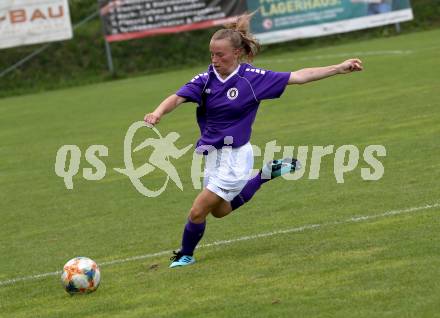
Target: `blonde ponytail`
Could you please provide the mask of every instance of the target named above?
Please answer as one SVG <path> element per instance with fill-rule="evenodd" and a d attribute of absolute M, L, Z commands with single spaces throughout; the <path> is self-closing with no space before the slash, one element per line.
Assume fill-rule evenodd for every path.
<path fill-rule="evenodd" d="M 243 49 L 242 59 L 248 61 L 252 61 L 255 56 L 257 55 L 260 50 L 260 45 L 253 35 L 250 31 L 250 21 L 252 17 L 256 11 L 250 14 L 246 14 L 239 16 L 235 22 L 225 25 L 225 28 L 217 31 L 213 34 L 212 40 L 229 39 L 235 49 Z"/>

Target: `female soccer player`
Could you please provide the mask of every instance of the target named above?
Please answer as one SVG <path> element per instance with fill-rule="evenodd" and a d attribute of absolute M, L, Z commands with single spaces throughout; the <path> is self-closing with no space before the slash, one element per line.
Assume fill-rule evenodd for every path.
<path fill-rule="evenodd" d="M 210 42 L 211 64 L 206 72 L 197 75 L 174 94 L 168 97 L 151 113 L 145 115 L 144 120 L 149 125 L 157 125 L 163 116 L 185 102 L 197 103 L 197 121 L 202 135 L 197 143 L 197 149 L 201 151 L 207 150 L 211 154 L 215 153 L 213 161 L 208 158 L 205 165 L 204 188 L 195 199 L 190 210 L 187 223 L 184 228 L 181 249 L 172 256 L 171 268 L 189 265 L 195 262 L 193 253 L 205 230 L 206 218 L 209 213 L 218 218 L 223 217 L 250 200 L 262 184 L 284 173 L 293 171 L 299 166 L 295 159 L 285 160 L 275 160 L 269 163 L 252 179 L 248 178 L 253 167 L 253 152 L 250 144 L 251 130 L 260 102 L 266 99 L 279 98 L 287 85 L 307 83 L 338 74 L 344 74 L 363 69 L 361 59 L 349 59 L 337 65 L 303 69 L 293 72 L 275 72 L 258 68 L 242 61 L 251 61 L 259 51 L 259 45 L 249 30 L 249 23 L 252 15 L 242 15 L 237 21 L 214 33 Z"/>

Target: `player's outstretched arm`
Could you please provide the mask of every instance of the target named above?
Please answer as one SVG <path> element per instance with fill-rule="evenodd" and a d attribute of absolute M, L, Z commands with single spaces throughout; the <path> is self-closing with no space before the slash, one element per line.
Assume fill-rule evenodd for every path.
<path fill-rule="evenodd" d="M 144 120 L 147 124 L 152 125 L 156 125 L 160 120 L 162 116 L 170 112 L 175 109 L 175 108 L 181 104 L 186 101 L 186 99 L 182 97 L 175 94 L 168 96 L 165 100 L 164 99 L 161 103 L 152 113 L 149 113 L 145 115 Z"/>
<path fill-rule="evenodd" d="M 323 67 L 309 68 L 305 68 L 291 73 L 290 78 L 287 84 L 303 84 L 314 81 L 322 79 L 338 74 L 344 74 L 363 70 L 362 60 L 355 58 L 353 58 L 336 65 L 327 66 Z"/>

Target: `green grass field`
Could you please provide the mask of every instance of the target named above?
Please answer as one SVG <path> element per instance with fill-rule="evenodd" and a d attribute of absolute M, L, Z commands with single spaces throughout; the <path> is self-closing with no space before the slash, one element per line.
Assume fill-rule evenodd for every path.
<path fill-rule="evenodd" d="M 150 199 L 139 194 L 128 179 L 112 169 L 123 167 L 123 143 L 125 132 L 133 122 L 140 120 L 164 98 L 206 67 L 185 69 L 157 75 L 0 100 L 0 208 L 0 317 L 439 317 L 440 281 L 440 76 L 440 29 L 395 37 L 277 55 L 266 52 L 253 63 L 260 67 L 283 71 L 337 63 L 352 56 L 362 57 L 366 71 L 304 85 L 288 87 L 282 99 L 262 102 L 255 124 L 252 143 L 264 148 L 265 143 L 275 139 L 280 146 L 357 145 L 362 151 L 367 145 L 378 144 L 386 146 L 387 156 L 380 159 L 386 170 L 380 181 L 362 181 L 360 169 L 367 166 L 361 158 L 358 168 L 346 174 L 344 184 L 337 184 L 333 172 L 333 155 L 323 158 L 319 180 L 308 180 L 308 161 L 305 177 L 297 181 L 278 179 L 264 185 L 251 202 L 224 219 L 209 218 L 206 232 L 194 266 L 172 270 L 168 269 L 170 253 L 150 255 L 178 248 L 187 213 L 198 190 L 193 189 L 190 174 L 192 152 L 173 162 L 185 186 L 182 192 L 171 182 L 161 196 Z M 102 264 L 102 281 L 97 293 L 72 298 L 61 288 L 59 274 L 49 274 L 61 270 L 64 263 L 75 256 L 88 256 Z M 163 119 L 158 127 L 162 134 L 175 131 L 182 135 L 176 144 L 181 148 L 195 141 L 198 135 L 195 119 L 195 105 L 185 104 Z M 64 144 L 78 144 L 83 154 L 79 173 L 74 178 L 74 190 L 67 190 L 62 179 L 54 173 L 56 151 Z M 86 148 L 93 144 L 107 145 L 110 156 L 103 158 L 107 168 L 106 176 L 101 181 L 86 181 L 81 170 L 91 166 L 83 159 Z M 156 171 L 142 180 L 150 188 L 160 186 L 164 175 Z M 135 136 L 140 142 L 152 132 L 146 129 Z M 146 161 L 145 154 L 134 159 L 139 164 Z M 256 168 L 263 160 L 256 158 Z"/>

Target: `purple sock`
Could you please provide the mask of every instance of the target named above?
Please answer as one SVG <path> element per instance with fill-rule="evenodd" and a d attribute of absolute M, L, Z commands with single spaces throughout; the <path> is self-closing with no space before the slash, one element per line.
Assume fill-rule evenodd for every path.
<path fill-rule="evenodd" d="M 261 185 L 270 180 L 271 179 L 263 179 L 261 175 L 262 174 L 261 170 L 253 179 L 249 180 L 245 186 L 239 194 L 235 197 L 233 199 L 231 202 L 232 210 L 234 210 L 238 208 L 251 199 L 256 192 L 260 189 Z"/>
<path fill-rule="evenodd" d="M 188 219 L 187 223 L 184 229 L 182 241 L 182 246 L 181 251 L 183 255 L 190 255 L 192 256 L 197 244 L 201 239 L 204 233 L 206 224 L 206 221 L 200 224 L 197 224 L 192 222 Z"/>

